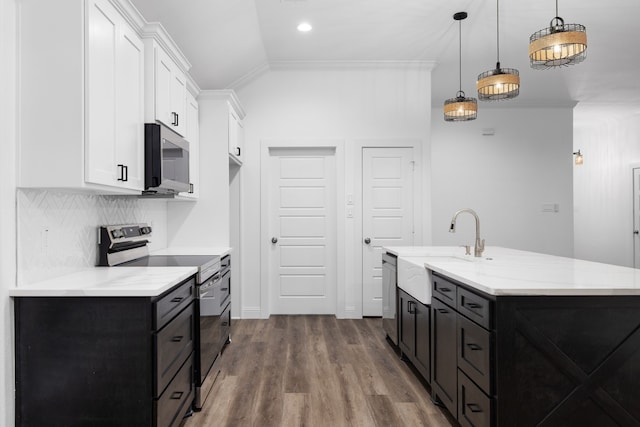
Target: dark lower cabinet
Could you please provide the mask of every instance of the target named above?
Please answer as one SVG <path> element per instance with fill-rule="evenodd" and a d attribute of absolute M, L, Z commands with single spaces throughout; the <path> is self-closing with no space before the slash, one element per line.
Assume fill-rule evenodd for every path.
<path fill-rule="evenodd" d="M 190 279 L 158 297 L 15 297 L 16 363 L 16 426 L 72 426 L 111 427 L 122 426 L 151 427 L 177 427 L 190 407 L 194 396 L 193 359 L 194 301 L 194 279 Z"/>
<path fill-rule="evenodd" d="M 457 320 L 457 314 L 453 309 L 434 297 L 431 304 L 432 312 L 432 341 L 433 345 L 432 362 L 432 380 L 431 384 L 433 397 L 437 401 L 441 403 L 454 415 L 457 413 L 457 362 L 456 358 L 457 346 L 456 336 Z"/>
<path fill-rule="evenodd" d="M 427 382 L 431 382 L 430 363 L 431 345 L 430 310 L 429 306 L 423 304 L 405 291 L 398 289 L 398 294 L 400 321 L 399 346 L 403 356 L 409 359 Z"/>
<path fill-rule="evenodd" d="M 640 426 L 640 296 L 582 296 L 492 296 L 433 272 L 432 327 L 432 393 L 450 412 L 462 426 L 487 427 L 529 427 Z"/>

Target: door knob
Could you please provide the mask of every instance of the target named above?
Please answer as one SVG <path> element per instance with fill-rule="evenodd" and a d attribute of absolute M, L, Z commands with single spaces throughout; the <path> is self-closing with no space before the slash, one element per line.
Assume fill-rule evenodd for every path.
<path fill-rule="evenodd" d="M 272 237 L 271 241 L 274 245 L 275 244 L 278 242 L 278 239 L 275 237 Z"/>
<path fill-rule="evenodd" d="M 371 243 L 371 239 L 367 237 L 367 238 L 364 239 L 364 243 L 368 245 Z"/>

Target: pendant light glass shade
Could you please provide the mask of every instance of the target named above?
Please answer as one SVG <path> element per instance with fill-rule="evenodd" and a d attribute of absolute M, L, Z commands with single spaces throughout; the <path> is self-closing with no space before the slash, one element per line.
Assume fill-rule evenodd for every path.
<path fill-rule="evenodd" d="M 480 74 L 477 79 L 477 86 L 478 98 L 482 101 L 488 101 L 510 99 L 515 98 L 519 93 L 520 81 L 519 70 L 511 68 L 501 68 L 499 56 L 499 1 L 496 0 L 497 14 L 496 38 L 497 40 L 497 59 L 496 68 Z"/>
<path fill-rule="evenodd" d="M 530 64 L 533 69 L 545 69 L 576 64 L 586 60 L 587 38 L 585 26 L 578 24 L 565 24 L 563 19 L 558 16 L 558 1 L 556 0 L 556 16 L 550 21 L 550 26 L 535 33 L 530 36 L 529 50 Z"/>
<path fill-rule="evenodd" d="M 461 65 L 462 61 L 461 56 L 461 21 L 465 19 L 468 16 L 466 12 L 459 12 L 453 15 L 453 19 L 459 22 L 459 82 L 460 86 L 455 98 L 447 99 L 444 104 L 444 120 L 449 122 L 456 121 L 467 121 L 477 119 L 477 100 L 474 98 L 467 98 L 461 88 Z"/>

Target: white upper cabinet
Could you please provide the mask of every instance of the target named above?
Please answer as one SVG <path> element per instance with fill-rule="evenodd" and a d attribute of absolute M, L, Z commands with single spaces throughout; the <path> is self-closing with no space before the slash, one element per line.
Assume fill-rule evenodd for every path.
<path fill-rule="evenodd" d="M 229 117 L 228 132 L 229 130 L 228 142 L 229 154 L 233 160 L 234 160 L 241 165 L 244 153 L 244 128 L 242 120 L 236 110 L 231 103 L 228 103 L 229 113 Z"/>
<path fill-rule="evenodd" d="M 187 91 L 186 86 L 186 73 L 172 57 L 170 48 L 161 46 L 157 33 L 151 37 L 145 38 L 146 92 L 146 122 L 160 122 L 182 136 L 186 138 L 186 113 L 187 109 L 186 102 Z M 173 57 L 183 57 L 180 53 L 173 52 Z M 185 67 L 189 67 L 188 62 Z"/>
<path fill-rule="evenodd" d="M 199 107 L 196 99 L 189 90 L 186 93 L 186 118 L 185 116 L 186 132 L 185 138 L 189 143 L 189 159 L 190 191 L 187 193 L 179 193 L 179 196 L 190 199 L 198 199 L 200 189 L 199 170 Z"/>
<path fill-rule="evenodd" d="M 164 50 L 153 42 L 153 48 L 155 75 L 156 80 L 154 89 L 155 95 L 154 105 L 155 111 L 155 120 L 161 122 L 182 136 L 186 137 L 186 105 L 185 101 L 186 93 L 186 80 L 185 75 Z M 147 71 L 149 76 L 154 70 L 152 69 Z"/>
<path fill-rule="evenodd" d="M 89 0 L 88 5 L 88 25 L 86 63 L 86 131 L 88 144 L 86 144 L 85 181 L 97 184 L 113 185 L 134 190 L 142 190 L 144 185 L 144 132 L 143 128 L 144 112 L 144 52 L 142 40 L 128 25 L 108 0 Z"/>
<path fill-rule="evenodd" d="M 19 187 L 77 188 L 108 193 L 130 193 L 142 191 L 144 183 L 144 51 L 142 40 L 131 23 L 143 21 L 136 10 L 123 0 L 78 0 L 61 2 L 22 2 L 19 27 L 21 40 L 20 53 L 21 78 L 20 85 Z"/>
<path fill-rule="evenodd" d="M 242 165 L 244 154 L 244 128 L 243 121 L 245 114 L 234 92 L 230 92 L 228 95 L 229 99 L 227 102 L 228 114 L 228 151 L 230 161 L 238 165 Z"/>

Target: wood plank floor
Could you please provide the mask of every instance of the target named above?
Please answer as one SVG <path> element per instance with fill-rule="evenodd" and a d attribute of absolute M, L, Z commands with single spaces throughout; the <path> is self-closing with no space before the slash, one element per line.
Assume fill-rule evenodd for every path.
<path fill-rule="evenodd" d="M 213 369 L 219 374 L 203 410 L 184 420 L 184 427 L 225 426 L 417 426 L 450 427 L 453 422 L 442 410 L 431 403 L 429 392 L 417 378 L 406 363 L 401 360 L 384 338 L 380 318 L 349 320 L 337 319 L 333 316 L 272 316 L 267 320 L 237 320 L 232 323 L 232 340 Z"/>

